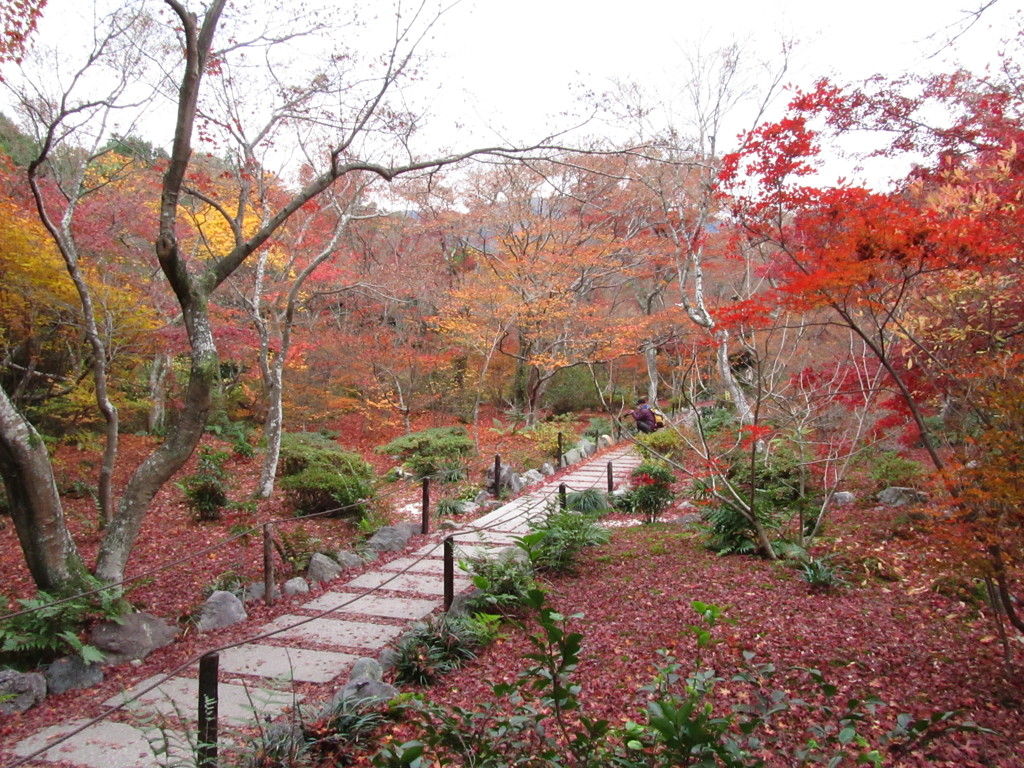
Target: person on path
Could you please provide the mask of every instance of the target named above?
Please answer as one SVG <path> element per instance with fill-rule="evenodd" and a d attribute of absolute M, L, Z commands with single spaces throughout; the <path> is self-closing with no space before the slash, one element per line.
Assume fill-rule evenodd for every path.
<path fill-rule="evenodd" d="M 642 397 L 638 399 L 635 409 L 629 412 L 636 422 L 637 429 L 643 433 L 651 433 L 657 430 L 657 422 L 656 417 L 647 402 L 646 398 Z"/>

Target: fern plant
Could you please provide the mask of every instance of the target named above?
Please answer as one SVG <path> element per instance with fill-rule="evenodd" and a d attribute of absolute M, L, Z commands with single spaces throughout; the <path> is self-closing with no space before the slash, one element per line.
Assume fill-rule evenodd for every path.
<path fill-rule="evenodd" d="M 14 616 L 0 624 L 0 650 L 8 664 L 28 669 L 65 655 L 79 656 L 85 663 L 100 663 L 104 658 L 102 652 L 81 640 L 80 635 L 87 626 L 98 621 L 109 620 L 118 621 L 131 607 L 115 590 L 99 590 L 103 585 L 95 577 L 85 576 L 81 583 L 83 589 L 90 592 L 64 601 L 46 591 L 39 591 L 36 598 L 18 599 L 18 603 L 24 612 Z"/>

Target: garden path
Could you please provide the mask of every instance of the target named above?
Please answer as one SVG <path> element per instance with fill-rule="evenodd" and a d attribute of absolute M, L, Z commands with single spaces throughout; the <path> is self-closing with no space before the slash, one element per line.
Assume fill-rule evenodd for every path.
<path fill-rule="evenodd" d="M 254 640 L 219 651 L 219 717 L 222 731 L 253 723 L 254 713 L 269 720 L 299 699 L 290 689 L 291 681 L 319 685 L 333 693 L 358 658 L 377 655 L 412 623 L 443 608 L 443 538 L 453 535 L 457 557 L 499 552 L 514 545 L 514 537 L 528 532 L 530 520 L 543 514 L 563 483 L 570 491 L 621 485 L 640 461 L 630 444 L 620 444 L 572 467 L 566 474 L 545 481 L 512 501 L 455 530 L 433 533 L 429 543 L 340 585 L 331 584 L 327 591 L 254 631 Z M 60 721 L 60 712 L 53 712 L 55 723 L 13 745 L 17 765 L 50 766 L 56 763 L 84 768 L 146 768 L 159 765 L 194 764 L 183 734 L 160 732 L 152 724 L 161 714 L 194 718 L 198 700 L 198 663 L 190 676 L 158 675 L 139 682 L 129 690 L 97 703 L 97 711 L 113 711 L 132 700 L 114 719 Z M 170 736 L 170 756 L 154 757 L 152 738 Z M 470 589 L 471 581 L 456 574 L 455 594 Z"/>

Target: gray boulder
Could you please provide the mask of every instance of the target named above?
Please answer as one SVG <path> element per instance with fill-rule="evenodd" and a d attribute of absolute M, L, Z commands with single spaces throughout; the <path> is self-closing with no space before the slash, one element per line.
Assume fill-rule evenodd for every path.
<path fill-rule="evenodd" d="M 525 489 L 526 483 L 522 477 L 518 473 L 513 473 L 510 478 L 509 489 L 512 494 L 519 494 Z"/>
<path fill-rule="evenodd" d="M 386 703 L 399 694 L 398 689 L 391 685 L 364 675 L 350 680 L 341 690 L 336 693 L 331 702 L 331 707 L 336 708 L 347 702 L 358 702 L 368 704 Z"/>
<path fill-rule="evenodd" d="M 38 673 L 22 673 L 12 670 L 0 670 L 0 714 L 11 715 L 21 713 L 40 703 L 46 698 L 47 686 L 44 676 Z"/>
<path fill-rule="evenodd" d="M 105 677 L 99 665 L 84 662 L 79 656 L 58 659 L 46 667 L 44 674 L 48 691 L 52 694 L 59 694 L 70 690 L 90 688 L 101 683 Z"/>
<path fill-rule="evenodd" d="M 523 473 L 522 478 L 527 485 L 531 485 L 542 482 L 544 479 L 544 475 L 536 469 L 530 469 Z"/>
<path fill-rule="evenodd" d="M 562 467 L 570 466 L 580 462 L 582 458 L 582 456 L 579 450 L 575 448 L 568 450 L 562 457 L 561 464 Z"/>
<path fill-rule="evenodd" d="M 352 552 L 345 550 L 339 550 L 335 555 L 336 562 L 344 569 L 360 567 L 364 564 L 364 560 L 358 555 Z"/>
<path fill-rule="evenodd" d="M 395 524 L 395 527 L 401 531 L 406 532 L 409 538 L 422 533 L 422 526 L 421 513 L 419 518 L 415 520 L 406 520 Z"/>
<path fill-rule="evenodd" d="M 877 498 L 880 503 L 886 506 L 895 507 L 918 504 L 927 501 L 927 494 L 913 488 L 903 487 L 889 487 L 878 493 Z"/>
<path fill-rule="evenodd" d="M 350 680 L 365 678 L 378 681 L 381 681 L 383 677 L 383 667 L 379 661 L 368 657 L 361 657 L 354 662 L 350 670 L 349 677 Z"/>
<path fill-rule="evenodd" d="M 124 660 L 145 659 L 152 651 L 170 644 L 177 636 L 177 628 L 150 614 L 142 612 L 136 612 L 123 617 L 121 623 L 113 622 L 105 622 L 98 625 L 91 632 L 90 643 L 106 654 L 108 663 L 117 663 Z"/>
<path fill-rule="evenodd" d="M 473 501 L 478 507 L 486 503 L 490 500 L 491 496 L 490 492 L 485 489 L 478 492 Z"/>
<path fill-rule="evenodd" d="M 401 551 L 406 547 L 412 534 L 408 529 L 400 524 L 395 526 L 386 526 L 378 529 L 368 541 L 367 546 L 372 550 L 379 552 Z"/>
<path fill-rule="evenodd" d="M 314 583 L 323 583 L 331 581 L 339 577 L 342 572 L 341 566 L 327 555 L 320 553 L 315 553 L 310 560 L 306 575 L 307 580 Z"/>
<path fill-rule="evenodd" d="M 282 590 L 286 596 L 303 595 L 310 593 L 310 586 L 306 579 L 299 577 L 295 577 L 285 582 L 282 586 Z"/>
<path fill-rule="evenodd" d="M 593 455 L 596 451 L 596 446 L 592 441 L 585 439 L 580 439 L 575 446 L 580 453 L 582 457 L 587 458 Z"/>
<path fill-rule="evenodd" d="M 505 464 L 500 465 L 499 485 L 498 483 L 499 490 L 509 488 L 512 482 L 512 478 L 514 474 L 511 468 Z M 494 493 L 495 483 L 495 478 L 494 465 L 490 464 L 487 469 L 486 474 L 486 490 Z"/>
<path fill-rule="evenodd" d="M 545 476 L 549 476 L 554 475 L 556 471 L 553 465 L 549 462 L 545 462 L 539 469 L 540 473 Z"/>
<path fill-rule="evenodd" d="M 833 493 L 831 498 L 834 504 L 839 505 L 848 505 L 854 503 L 856 497 L 852 492 L 844 491 L 838 491 Z"/>
<path fill-rule="evenodd" d="M 600 451 L 606 448 L 612 447 L 615 443 L 614 439 L 608 435 L 601 435 L 598 440 L 597 446 Z"/>
<path fill-rule="evenodd" d="M 202 606 L 198 623 L 198 631 L 206 632 L 232 625 L 241 622 L 248 618 L 243 602 L 234 594 L 227 591 L 219 590 L 212 593 Z"/>

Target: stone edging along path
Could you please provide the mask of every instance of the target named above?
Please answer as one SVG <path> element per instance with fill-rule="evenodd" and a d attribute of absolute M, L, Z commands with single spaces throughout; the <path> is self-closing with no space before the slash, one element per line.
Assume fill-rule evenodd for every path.
<path fill-rule="evenodd" d="M 563 482 L 569 490 L 608 487 L 607 462 L 612 462 L 614 485 L 620 485 L 641 461 L 629 445 L 620 445 L 573 467 L 569 471 L 456 530 L 431 534 L 432 542 L 337 586 L 333 583 L 316 598 L 294 609 L 306 614 L 284 614 L 253 632 L 253 640 L 219 652 L 219 716 L 223 730 L 252 723 L 255 715 L 268 720 L 302 699 L 286 688 L 291 682 L 318 685 L 332 693 L 361 658 L 377 657 L 388 644 L 399 637 L 411 623 L 425 618 L 443 607 L 443 537 L 454 535 L 457 553 L 466 556 L 498 552 L 513 545 L 513 538 L 529 531 L 529 520 L 543 513 Z M 195 717 L 198 699 L 198 675 L 190 668 L 191 677 L 159 675 L 140 682 L 128 690 L 100 703 L 106 709 L 133 697 L 133 691 L 145 691 L 130 704 L 131 723 L 105 719 L 82 728 L 88 720 L 60 721 L 60 712 L 53 712 L 56 723 L 7 748 L 21 759 L 34 755 L 25 765 L 44 766 L 60 763 L 87 768 L 143 768 L 174 762 L 155 758 L 150 741 L 154 736 L 153 719 L 162 715 Z M 169 734 L 180 741 L 169 748 L 185 757 L 188 748 L 182 735 Z M 469 589 L 471 581 L 456 575 L 455 594 Z M 48 744 L 77 730 L 82 729 L 46 750 Z"/>

